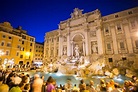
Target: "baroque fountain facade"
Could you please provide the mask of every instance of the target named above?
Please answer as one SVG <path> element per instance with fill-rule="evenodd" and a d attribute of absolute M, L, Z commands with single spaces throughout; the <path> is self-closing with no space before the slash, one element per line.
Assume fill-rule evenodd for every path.
<path fill-rule="evenodd" d="M 137 43 L 135 37 L 136 32 L 134 28 L 132 32 L 128 30 L 133 29 L 129 25 L 129 20 L 133 21 L 134 19 L 137 24 L 138 24 L 138 20 L 137 14 L 138 9 L 137 7 L 124 11 L 118 12 L 118 15 L 124 14 L 129 11 L 132 10 L 136 12 L 133 12 L 133 16 L 128 14 L 128 15 L 123 16 L 118 19 L 114 17 L 116 14 L 107 15 L 102 17 L 100 11 L 97 9 L 91 12 L 86 13 L 82 13 L 83 10 L 81 10 L 77 8 L 74 9 L 73 13 L 71 13 L 71 18 L 68 19 L 60 22 L 59 27 L 57 30 L 53 30 L 45 34 L 44 51 L 44 64 L 47 68 L 48 67 L 45 71 L 54 72 L 59 72 L 65 74 L 75 74 L 79 76 L 88 76 L 94 74 L 103 75 L 107 75 L 111 77 L 120 73 L 130 77 L 134 74 L 134 70 L 138 69 L 138 61 L 137 47 Z M 131 37 L 135 39 L 127 39 Z M 135 27 L 138 29 L 138 25 Z M 125 71 L 122 69 L 126 69 Z M 132 35 L 127 35 L 130 34 Z"/>

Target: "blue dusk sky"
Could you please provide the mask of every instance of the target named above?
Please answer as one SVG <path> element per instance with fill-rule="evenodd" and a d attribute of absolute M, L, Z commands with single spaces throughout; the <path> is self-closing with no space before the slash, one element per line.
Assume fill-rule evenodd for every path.
<path fill-rule="evenodd" d="M 60 22 L 61 21 L 68 20 L 66 19 L 70 18 L 70 14 L 72 13 L 74 8 L 76 8 L 83 9 L 83 13 L 91 12 L 92 11 L 96 9 L 98 9 L 101 11 L 102 15 L 103 16 L 107 15 L 124 10 L 138 6 L 138 0 L 0 0 L 0 23 L 7 21 L 10 22 L 13 27 L 16 28 L 19 26 L 22 26 L 22 29 L 27 30 L 27 33 L 30 35 L 35 37 L 37 42 L 43 42 L 44 40 L 45 33 L 53 30 L 58 29 L 58 25 Z"/>

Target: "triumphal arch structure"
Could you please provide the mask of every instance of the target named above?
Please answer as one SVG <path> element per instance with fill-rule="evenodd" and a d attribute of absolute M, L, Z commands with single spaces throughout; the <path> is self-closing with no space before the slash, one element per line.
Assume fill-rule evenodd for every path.
<path fill-rule="evenodd" d="M 77 8 L 75 8 L 73 12 L 71 14 L 71 18 L 68 19 L 64 21 L 61 21 L 59 25 L 59 29 L 55 30 L 54 30 L 51 32 L 46 33 L 45 42 L 46 40 L 45 48 L 46 46 L 45 52 L 46 50 L 45 54 L 47 54 L 46 59 L 48 60 L 52 60 L 56 59 L 57 60 L 63 56 L 66 56 L 70 58 L 80 58 L 81 56 L 88 57 L 92 54 L 97 54 L 102 55 L 103 53 L 103 43 L 101 37 L 102 39 L 101 26 L 101 14 L 99 10 L 98 9 L 94 11 L 88 13 L 82 14 L 82 11 L 84 11 Z M 56 58 L 53 58 L 54 57 Z"/>

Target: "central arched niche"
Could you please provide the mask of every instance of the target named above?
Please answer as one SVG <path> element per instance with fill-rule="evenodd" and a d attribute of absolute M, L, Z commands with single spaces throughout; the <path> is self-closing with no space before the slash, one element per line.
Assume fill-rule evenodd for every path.
<path fill-rule="evenodd" d="M 73 42 L 73 57 L 75 54 L 75 46 L 78 45 L 79 47 L 79 52 L 81 57 L 83 54 L 83 39 L 84 39 L 83 35 L 79 34 L 78 34 L 74 35 L 74 36 L 72 40 Z"/>

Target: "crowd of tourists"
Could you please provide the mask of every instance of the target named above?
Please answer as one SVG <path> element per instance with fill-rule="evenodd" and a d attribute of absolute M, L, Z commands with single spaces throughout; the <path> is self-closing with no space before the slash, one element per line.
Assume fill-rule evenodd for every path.
<path fill-rule="evenodd" d="M 133 75 L 132 80 L 126 80 L 123 85 L 120 85 L 113 80 L 111 80 L 107 82 L 103 79 L 100 79 L 100 83 L 96 86 L 94 86 L 94 82 L 91 80 L 90 79 L 89 83 L 84 83 L 86 82 L 82 79 L 78 85 L 74 83 L 71 82 L 71 79 L 69 80 L 64 84 L 57 85 L 56 80 L 51 76 L 49 76 L 47 80 L 43 80 L 45 79 L 44 76 L 40 76 L 39 74 L 34 74 L 32 78 L 31 79 L 29 74 L 19 73 L 11 71 L 6 71 L 0 70 L 0 92 L 138 92 L 138 80 L 136 76 L 134 76 Z"/>

